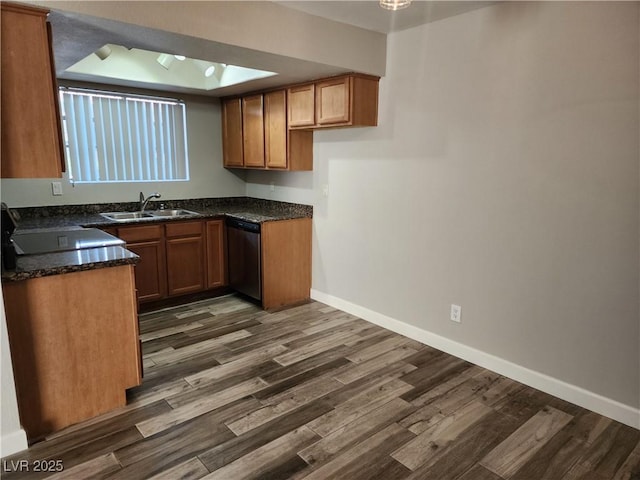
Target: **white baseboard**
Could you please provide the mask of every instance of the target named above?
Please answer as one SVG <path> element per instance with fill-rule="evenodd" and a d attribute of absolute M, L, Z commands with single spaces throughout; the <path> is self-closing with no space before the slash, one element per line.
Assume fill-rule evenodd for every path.
<path fill-rule="evenodd" d="M 501 358 L 447 338 L 430 332 L 342 299 L 317 290 L 311 289 L 311 298 L 390 330 L 460 358 L 552 395 L 613 419 L 640 430 L 640 410 L 545 374 L 535 371 Z"/>
<path fill-rule="evenodd" d="M 26 433 L 22 428 L 16 431 L 8 433 L 3 433 L 0 439 L 0 457 L 5 457 L 27 449 L 28 445 Z"/>

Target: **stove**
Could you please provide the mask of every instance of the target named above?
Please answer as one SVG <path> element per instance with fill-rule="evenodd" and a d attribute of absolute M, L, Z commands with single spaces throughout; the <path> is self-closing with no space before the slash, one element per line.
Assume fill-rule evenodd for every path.
<path fill-rule="evenodd" d="M 48 231 L 33 233 L 18 233 L 13 235 L 12 239 L 18 255 L 26 255 L 78 250 L 111 246 L 124 246 L 125 242 L 101 230 L 93 228 L 87 229 Z"/>

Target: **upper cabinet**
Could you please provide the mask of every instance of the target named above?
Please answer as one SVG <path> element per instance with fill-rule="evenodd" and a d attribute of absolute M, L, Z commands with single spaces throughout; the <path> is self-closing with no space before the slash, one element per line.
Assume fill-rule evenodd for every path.
<path fill-rule="evenodd" d="M 307 128 L 315 126 L 315 86 L 312 82 L 311 84 L 299 85 L 294 87 L 288 88 L 287 92 L 288 100 L 288 122 L 289 128 Z"/>
<path fill-rule="evenodd" d="M 247 167 L 265 167 L 264 118 L 263 95 L 259 94 L 242 98 L 242 124 L 243 136 L 244 166 Z"/>
<path fill-rule="evenodd" d="M 250 95 L 240 98 L 225 98 L 222 103 L 223 131 L 223 150 L 224 166 L 230 168 L 243 168 L 294 171 L 312 170 L 313 161 L 312 131 L 290 131 L 287 124 L 287 97 L 285 89 L 266 93 Z"/>
<path fill-rule="evenodd" d="M 351 74 L 318 81 L 310 84 L 288 88 L 289 102 L 289 128 L 294 129 L 310 129 L 364 126 L 377 126 L 378 92 L 378 78 L 359 74 Z"/>
<path fill-rule="evenodd" d="M 51 46 L 50 30 L 46 18 L 49 10 L 29 6 L 1 3 L 1 143 L 1 158 L 0 173 L 3 178 L 60 178 L 64 170 L 57 89 Z"/>
<path fill-rule="evenodd" d="M 297 171 L 313 170 L 313 129 L 335 128 L 377 125 L 378 93 L 379 78 L 360 74 L 348 74 L 283 89 L 223 99 L 222 103 L 223 149 L 224 166 L 230 168 L 244 168 Z"/>
<path fill-rule="evenodd" d="M 232 98 L 224 101 L 222 107 L 222 125 L 223 147 L 223 161 L 225 167 L 244 167 L 243 149 L 242 112 L 242 102 L 240 98 Z"/>

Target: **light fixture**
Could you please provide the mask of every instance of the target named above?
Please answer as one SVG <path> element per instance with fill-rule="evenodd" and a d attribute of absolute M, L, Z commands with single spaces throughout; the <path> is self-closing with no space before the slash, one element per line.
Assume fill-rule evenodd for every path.
<path fill-rule="evenodd" d="M 385 9 L 394 11 L 405 8 L 409 6 L 412 0 L 379 0 L 380 6 Z"/>
<path fill-rule="evenodd" d="M 161 53 L 157 58 L 157 62 L 164 68 L 168 70 L 170 66 L 173 62 L 175 58 L 173 55 L 165 54 L 166 53 Z"/>
<path fill-rule="evenodd" d="M 182 55 L 174 55 L 175 59 L 179 60 L 180 61 L 184 61 L 186 58 L 186 56 Z"/>
<path fill-rule="evenodd" d="M 109 57 L 111 55 L 112 51 L 112 49 L 107 45 L 105 45 L 100 48 L 94 52 L 95 55 L 99 57 L 102 61 Z"/>
<path fill-rule="evenodd" d="M 205 70 L 204 74 L 206 78 L 210 77 L 214 74 L 215 70 L 215 66 L 214 65 L 211 65 Z"/>

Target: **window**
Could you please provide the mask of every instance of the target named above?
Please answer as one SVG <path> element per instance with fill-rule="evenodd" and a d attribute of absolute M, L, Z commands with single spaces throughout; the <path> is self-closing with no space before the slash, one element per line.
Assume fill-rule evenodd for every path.
<path fill-rule="evenodd" d="M 184 102 L 170 99 L 61 87 L 60 92 L 65 154 L 71 181 L 78 183 L 177 181 L 189 180 L 185 106 Z"/>

